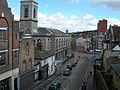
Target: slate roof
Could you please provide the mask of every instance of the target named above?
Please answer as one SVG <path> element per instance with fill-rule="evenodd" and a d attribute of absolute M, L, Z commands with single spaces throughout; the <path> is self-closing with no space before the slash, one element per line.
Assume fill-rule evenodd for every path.
<path fill-rule="evenodd" d="M 116 74 L 120 77 L 120 64 L 111 64 L 112 69 L 114 70 Z"/>
<path fill-rule="evenodd" d="M 38 27 L 37 30 L 38 30 L 38 34 L 41 35 L 45 35 L 50 34 L 51 36 L 51 34 L 47 29 L 47 28 L 42 27 Z"/>
<path fill-rule="evenodd" d="M 43 51 L 41 51 L 36 48 L 35 49 L 35 54 L 34 52 L 35 56 L 34 54 L 35 60 L 42 60 L 47 58 L 55 54 L 54 51 L 48 51 L 44 49 L 41 50 Z"/>
<path fill-rule="evenodd" d="M 69 35 L 57 29 L 48 28 L 42 27 L 38 27 L 37 31 L 38 29 L 38 35 L 47 35 L 52 36 L 50 35 L 59 36 L 65 36 Z"/>
<path fill-rule="evenodd" d="M 49 29 L 54 35 L 58 35 L 60 36 L 63 35 L 61 36 L 67 35 L 65 33 L 57 29 Z"/>

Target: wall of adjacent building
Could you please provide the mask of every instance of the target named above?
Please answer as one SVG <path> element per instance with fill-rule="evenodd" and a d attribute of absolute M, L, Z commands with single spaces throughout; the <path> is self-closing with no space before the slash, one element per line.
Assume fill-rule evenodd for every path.
<path fill-rule="evenodd" d="M 120 78 L 112 68 L 111 74 L 112 72 L 113 77 L 112 81 L 113 79 L 113 83 L 118 90 L 120 89 Z"/>

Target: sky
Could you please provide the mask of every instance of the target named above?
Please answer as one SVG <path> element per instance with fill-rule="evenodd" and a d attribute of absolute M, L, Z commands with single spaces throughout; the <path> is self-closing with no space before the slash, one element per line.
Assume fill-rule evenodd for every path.
<path fill-rule="evenodd" d="M 84 31 L 97 30 L 97 25 L 98 21 L 104 19 L 108 20 L 108 27 L 109 29 L 109 25 L 119 25 L 120 27 L 120 0 L 33 0 L 36 1 L 38 4 L 38 27 L 42 27 L 53 28 L 58 29 L 64 32 L 66 31 L 66 29 L 70 32 Z M 8 5 L 12 10 L 12 12 L 14 15 L 15 20 L 19 20 L 20 18 L 20 0 L 7 0 L 8 4 Z"/>

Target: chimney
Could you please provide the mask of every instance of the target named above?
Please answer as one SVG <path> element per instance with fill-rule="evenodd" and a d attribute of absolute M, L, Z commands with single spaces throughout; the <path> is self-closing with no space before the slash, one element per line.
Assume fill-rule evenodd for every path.
<path fill-rule="evenodd" d="M 68 30 L 66 28 L 66 32 L 68 35 Z"/>

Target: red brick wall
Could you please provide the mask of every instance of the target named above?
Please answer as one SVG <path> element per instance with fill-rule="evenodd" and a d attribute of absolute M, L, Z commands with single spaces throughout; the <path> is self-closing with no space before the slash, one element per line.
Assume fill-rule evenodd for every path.
<path fill-rule="evenodd" d="M 98 25 L 98 33 L 99 35 L 101 31 L 103 34 L 106 32 L 107 28 L 107 20 L 103 19 L 104 20 L 99 20 Z"/>
<path fill-rule="evenodd" d="M 13 24 L 13 49 L 19 48 L 19 22 L 18 21 L 14 21 Z M 16 35 L 17 33 L 17 37 L 16 39 Z"/>
<path fill-rule="evenodd" d="M 13 53 L 13 69 L 17 68 L 18 66 L 18 50 L 15 52 L 14 50 Z M 17 52 L 17 57 L 15 57 L 15 54 Z"/>
<path fill-rule="evenodd" d="M 19 43 L 19 21 L 14 21 L 13 24 L 13 67 L 14 69 L 18 67 L 18 57 L 19 59 L 18 55 Z M 18 50 L 15 50 L 16 49 Z"/>

